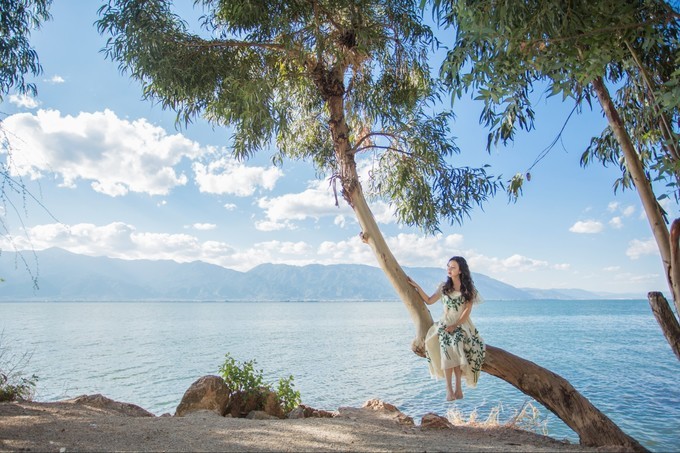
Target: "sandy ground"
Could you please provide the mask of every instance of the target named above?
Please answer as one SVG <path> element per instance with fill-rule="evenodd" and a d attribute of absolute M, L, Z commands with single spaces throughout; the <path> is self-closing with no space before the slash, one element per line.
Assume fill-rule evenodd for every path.
<path fill-rule="evenodd" d="M 217 414 L 204 411 L 193 413 L 184 417 L 164 416 L 134 417 L 114 408 L 99 408 L 72 402 L 40 403 L 36 402 L 0 403 L 0 451 L 63 452 L 132 451 L 177 452 L 243 451 L 254 452 L 277 451 L 305 452 L 320 451 L 393 452 L 405 451 L 416 452 L 470 451 L 481 452 L 558 452 L 617 451 L 604 449 L 597 450 L 563 442 L 525 431 L 504 427 L 491 428 L 460 426 L 426 430 L 418 419 L 411 425 L 398 422 L 395 414 L 369 408 L 339 408 L 334 418 L 316 418 L 261 420 L 222 417 Z"/>

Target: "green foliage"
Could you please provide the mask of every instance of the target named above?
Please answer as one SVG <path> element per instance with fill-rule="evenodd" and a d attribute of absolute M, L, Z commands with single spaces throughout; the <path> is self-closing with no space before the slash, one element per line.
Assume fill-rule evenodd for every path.
<path fill-rule="evenodd" d="M 36 86 L 31 83 L 26 83 L 24 76 L 29 73 L 39 75 L 42 71 L 37 54 L 30 44 L 29 40 L 30 32 L 51 18 L 48 10 L 52 0 L 3 0 L 0 4 L 0 63 L 0 102 L 13 86 L 21 93 L 36 94 Z"/>
<path fill-rule="evenodd" d="M 30 378 L 24 377 L 14 377 L 0 372 L 0 402 L 15 401 L 21 399 L 30 400 L 33 396 L 37 380 L 37 376 L 33 374 Z"/>
<path fill-rule="evenodd" d="M 140 82 L 146 97 L 177 113 L 178 122 L 185 125 L 200 116 L 217 126 L 232 126 L 232 153 L 242 159 L 273 148 L 272 162 L 279 164 L 286 158 L 307 160 L 314 164 L 318 173 L 340 182 L 345 193 L 357 185 L 351 174 L 356 155 L 363 154 L 374 158 L 375 171 L 370 173 L 373 195 L 394 204 L 401 221 L 433 233 L 442 219 L 460 223 L 474 206 L 485 202 L 502 185 L 482 167 L 473 169 L 454 165 L 453 155 L 458 152 L 449 129 L 451 113 L 440 109 L 443 85 L 431 75 L 430 58 L 437 44 L 431 29 L 424 24 L 419 0 L 339 0 L 332 2 L 305 0 L 253 0 L 246 2 L 196 0 L 204 12 L 200 31 L 189 30 L 189 25 L 173 13 L 171 0 L 111 0 L 99 10 L 98 31 L 109 36 L 105 50 L 106 57 L 119 63 L 120 70 Z"/>
<path fill-rule="evenodd" d="M 616 108 L 650 179 L 665 182 L 668 191 L 678 198 L 679 158 L 680 88 L 680 15 L 676 4 L 660 0 L 602 1 L 578 0 L 573 1 L 553 0 L 499 1 L 433 0 L 435 11 L 445 24 L 455 30 L 455 38 L 441 67 L 441 76 L 456 99 L 469 92 L 485 104 L 480 120 L 489 130 L 487 148 L 512 140 L 517 129 L 529 131 L 534 127 L 534 86 L 545 87 L 545 95 L 571 99 L 579 107 L 590 106 L 594 95 L 591 82 L 600 78 L 616 91 Z M 613 163 L 620 167 L 622 175 L 615 183 L 615 189 L 632 187 L 619 143 L 607 127 L 599 137 L 593 138 L 581 161 L 584 165 L 598 160 L 605 165 Z"/>
<path fill-rule="evenodd" d="M 294 389 L 294 382 L 293 384 L 294 377 L 291 375 L 286 378 L 279 378 L 278 385 L 276 391 L 278 397 L 284 411 L 284 413 L 288 413 L 300 405 L 301 401 L 301 396 L 300 392 Z"/>
<path fill-rule="evenodd" d="M 252 394 L 263 390 L 275 392 L 277 396 L 284 413 L 288 413 L 300 404 L 301 400 L 300 392 L 294 389 L 294 377 L 291 375 L 286 378 L 280 378 L 275 390 L 272 385 L 264 384 L 263 371 L 255 368 L 256 361 L 252 360 L 240 362 L 233 358 L 230 354 L 226 354 L 224 363 L 220 367 L 219 372 L 232 393 L 241 392 L 248 394 Z"/>
<path fill-rule="evenodd" d="M 232 392 L 252 392 L 258 390 L 263 386 L 263 381 L 262 370 L 256 370 L 255 365 L 256 361 L 252 360 L 243 362 L 239 362 L 228 354 L 226 354 L 224 363 L 220 367 L 219 372 L 227 385 Z"/>
<path fill-rule="evenodd" d="M 0 332 L 0 402 L 9 401 L 13 401 L 21 399 L 30 400 L 33 396 L 38 378 L 35 374 L 29 377 L 23 376 L 23 369 L 27 364 L 31 356 L 26 353 L 19 355 L 12 353 L 4 340 L 4 335 Z"/>

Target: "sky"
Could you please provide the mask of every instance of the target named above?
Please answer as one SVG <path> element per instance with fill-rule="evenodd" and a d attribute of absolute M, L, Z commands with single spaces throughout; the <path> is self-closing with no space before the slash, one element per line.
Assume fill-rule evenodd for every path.
<path fill-rule="evenodd" d="M 272 152 L 264 152 L 244 162 L 230 157 L 230 129 L 214 127 L 200 120 L 182 129 L 176 127 L 174 113 L 143 99 L 140 85 L 119 72 L 118 67 L 101 53 L 107 37 L 99 35 L 94 24 L 100 2 L 53 2 L 51 9 L 52 19 L 30 35 L 44 72 L 33 79 L 39 92 L 36 98 L 9 93 L 0 104 L 0 118 L 12 153 L 0 152 L 0 157 L 29 190 L 30 197 L 9 193 L 11 203 L 0 213 L 9 232 L 0 236 L 0 251 L 40 250 L 56 246 L 78 254 L 127 259 L 175 260 L 179 262 L 202 261 L 244 272 L 262 263 L 282 263 L 294 265 L 356 263 L 378 266 L 371 249 L 359 240 L 360 228 L 351 209 L 341 200 L 337 207 L 328 179 L 318 178 L 310 162 L 286 161 L 279 167 L 271 165 Z M 514 143 L 485 152 L 487 133 L 478 123 L 481 106 L 469 98 L 456 103 L 451 129 L 461 153 L 452 159 L 459 166 L 491 165 L 489 172 L 507 181 L 513 174 L 531 169 L 531 181 L 526 183 L 522 197 L 512 204 L 502 192 L 481 208 L 475 208 L 462 225 L 442 222 L 439 233 L 430 234 L 398 224 L 387 202 L 371 202 L 372 209 L 395 257 L 405 267 L 441 267 L 443 279 L 447 260 L 454 255 L 465 256 L 472 270 L 521 288 L 578 288 L 593 291 L 645 295 L 649 291 L 667 291 L 661 260 L 636 191 L 613 192 L 619 169 L 595 164 L 583 169 L 578 163 L 592 136 L 598 135 L 607 124 L 598 105 L 567 120 L 573 105 L 536 91 L 537 128 L 530 133 L 519 133 Z M 664 205 L 671 218 L 677 217 L 678 205 L 668 200 Z M 199 12 L 190 9 L 191 1 L 179 15 L 196 18 Z M 540 160 L 544 150 L 559 136 L 559 142 Z M 365 178 L 370 161 L 359 162 Z"/>

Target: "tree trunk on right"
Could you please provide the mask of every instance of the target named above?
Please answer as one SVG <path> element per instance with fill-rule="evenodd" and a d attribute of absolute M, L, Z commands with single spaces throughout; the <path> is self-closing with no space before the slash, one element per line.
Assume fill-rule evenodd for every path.
<path fill-rule="evenodd" d="M 680 315 L 680 264 L 680 255 L 678 251 L 678 241 L 680 234 L 680 225 L 678 220 L 674 221 L 670 233 L 666 225 L 665 220 L 653 191 L 651 183 L 647 176 L 630 137 L 602 79 L 598 77 L 593 80 L 592 84 L 596 94 L 624 156 L 625 164 L 637 191 L 658 247 L 668 284 L 677 313 Z M 659 323 L 665 336 L 675 353 L 680 358 L 675 345 L 680 344 L 680 334 L 677 329 L 669 329 L 670 323 Z M 650 303 L 654 303 L 658 306 L 664 304 L 669 307 L 663 312 L 673 314 L 665 298 L 650 299 Z"/>
<path fill-rule="evenodd" d="M 560 376 L 527 360 L 521 358 L 499 348 L 487 344 L 486 357 L 482 370 L 509 383 L 524 393 L 532 397 L 551 411 L 556 415 L 578 434 L 582 445 L 597 447 L 606 446 L 619 446 L 631 451 L 648 451 L 633 438 L 626 434 L 582 395 L 566 380 Z"/>

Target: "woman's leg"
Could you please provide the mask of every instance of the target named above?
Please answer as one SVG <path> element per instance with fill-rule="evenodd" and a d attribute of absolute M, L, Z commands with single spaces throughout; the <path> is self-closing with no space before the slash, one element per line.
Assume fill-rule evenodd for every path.
<path fill-rule="evenodd" d="M 463 399 L 462 385 L 461 384 L 462 371 L 460 366 L 457 366 L 453 368 L 453 372 L 455 375 L 455 388 L 454 399 Z"/>
<path fill-rule="evenodd" d="M 447 368 L 444 370 L 446 381 L 446 389 L 447 391 L 446 400 L 449 401 L 456 399 L 454 390 L 452 384 L 452 377 L 454 369 L 455 368 Z M 456 367 L 459 368 L 461 367 Z"/>

